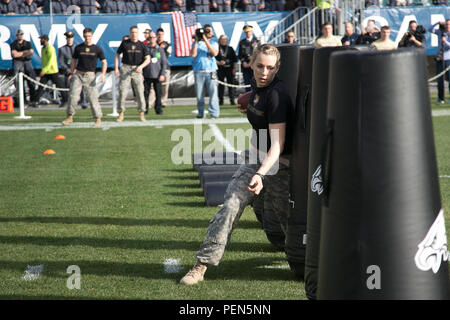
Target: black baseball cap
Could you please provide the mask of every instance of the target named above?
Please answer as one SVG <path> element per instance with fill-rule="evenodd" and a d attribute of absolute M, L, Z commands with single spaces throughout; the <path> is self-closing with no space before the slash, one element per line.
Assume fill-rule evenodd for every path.
<path fill-rule="evenodd" d="M 70 31 L 66 32 L 63 34 L 68 38 L 73 38 L 74 36 L 74 32 Z"/>

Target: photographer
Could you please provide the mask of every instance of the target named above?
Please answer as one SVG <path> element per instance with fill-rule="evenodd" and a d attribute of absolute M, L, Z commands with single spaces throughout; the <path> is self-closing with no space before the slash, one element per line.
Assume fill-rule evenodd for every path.
<path fill-rule="evenodd" d="M 436 74 L 440 73 L 450 65 L 450 19 L 448 19 L 444 22 L 439 22 L 430 27 L 429 32 L 437 35 L 438 37 L 439 43 L 436 58 L 435 56 L 436 64 Z M 443 104 L 445 103 L 444 84 L 444 76 L 438 77 L 438 99 L 437 103 Z M 447 71 L 447 74 L 450 78 L 450 72 Z M 450 91 L 450 81 L 449 83 L 449 93 Z M 439 28 L 435 29 L 438 24 Z"/>
<path fill-rule="evenodd" d="M 245 35 L 244 39 L 240 40 L 239 45 L 238 57 L 241 62 L 243 76 L 245 85 L 250 85 L 253 76 L 253 72 L 250 66 L 250 57 L 252 56 L 254 48 L 255 48 L 260 44 L 260 40 L 253 35 L 253 27 L 249 25 L 245 25 L 243 28 Z M 245 90 L 250 92 L 250 86 Z"/>
<path fill-rule="evenodd" d="M 209 99 L 209 111 L 211 118 L 218 118 L 220 112 L 217 94 L 217 77 L 216 70 L 218 69 L 215 58 L 218 54 L 218 45 L 216 41 L 211 40 L 214 35 L 212 27 L 208 24 L 205 24 L 203 28 L 197 29 L 191 49 L 190 54 L 194 58 L 192 62 L 195 80 L 195 86 L 197 101 L 197 107 L 198 111 L 197 118 L 204 118 L 204 87 L 207 87 Z"/>
<path fill-rule="evenodd" d="M 219 37 L 219 52 L 216 57 L 218 68 L 218 79 L 224 83 L 226 77 L 226 79 L 228 84 L 234 84 L 234 80 L 236 71 L 237 58 L 233 48 L 228 45 L 228 37 L 224 34 Z M 224 105 L 224 85 L 219 84 L 219 105 Z M 234 87 L 228 87 L 229 97 L 231 106 L 235 104 L 234 99 Z"/>
<path fill-rule="evenodd" d="M 426 48 L 426 40 L 425 35 L 426 31 L 424 27 L 422 25 L 418 25 L 416 21 L 413 20 L 409 22 L 409 28 L 408 32 L 406 32 L 400 41 L 398 46 L 401 47 Z"/>

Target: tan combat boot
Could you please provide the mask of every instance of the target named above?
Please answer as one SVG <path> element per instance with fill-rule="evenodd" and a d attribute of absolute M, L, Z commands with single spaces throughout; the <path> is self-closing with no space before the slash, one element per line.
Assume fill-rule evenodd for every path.
<path fill-rule="evenodd" d="M 73 115 L 68 115 L 66 119 L 62 121 L 62 123 L 64 126 L 68 126 L 71 123 L 73 123 Z"/>
<path fill-rule="evenodd" d="M 144 112 L 140 112 L 140 121 L 145 122 L 146 120 L 144 114 Z"/>
<path fill-rule="evenodd" d="M 198 261 L 197 261 L 193 268 L 180 280 L 180 284 L 189 285 L 193 285 L 198 283 L 199 282 L 204 280 L 204 275 L 207 269 L 207 265 L 203 264 Z"/>
<path fill-rule="evenodd" d="M 118 117 L 116 121 L 118 122 L 122 122 L 124 119 L 124 112 L 122 112 L 124 111 L 120 112 Z"/>
<path fill-rule="evenodd" d="M 96 126 L 101 126 L 102 122 L 100 117 L 98 118 L 96 118 L 96 120 L 94 124 Z"/>

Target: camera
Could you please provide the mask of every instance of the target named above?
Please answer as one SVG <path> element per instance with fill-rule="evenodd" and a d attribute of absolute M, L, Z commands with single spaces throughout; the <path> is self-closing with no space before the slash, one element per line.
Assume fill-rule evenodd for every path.
<path fill-rule="evenodd" d="M 408 32 L 407 34 L 409 40 L 413 35 L 418 41 L 422 42 L 423 38 L 424 40 L 424 35 L 426 32 L 426 30 L 424 26 L 420 25 L 419 24 L 414 32 Z"/>
<path fill-rule="evenodd" d="M 192 37 L 197 41 L 199 41 L 203 40 L 203 36 L 204 34 L 208 34 L 210 33 L 210 29 L 199 28 L 195 30 L 195 35 Z"/>

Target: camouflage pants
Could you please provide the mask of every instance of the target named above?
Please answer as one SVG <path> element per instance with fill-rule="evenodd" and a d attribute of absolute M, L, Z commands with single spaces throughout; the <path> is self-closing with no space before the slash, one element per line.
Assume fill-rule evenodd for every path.
<path fill-rule="evenodd" d="M 223 206 L 211 221 L 204 240 L 195 256 L 200 262 L 217 266 L 219 263 L 224 253 L 226 245 L 230 239 L 233 230 L 236 226 L 246 206 L 253 202 L 256 196 L 247 189 L 250 181 L 253 176 L 259 168 L 261 164 L 251 164 L 243 163 L 234 175 L 228 187 L 224 198 L 224 202 Z M 289 196 L 289 172 L 288 167 L 281 165 L 278 171 L 275 175 L 267 175 L 263 183 L 263 191 L 265 201 L 270 201 L 275 213 L 278 216 L 284 232 L 286 228 Z"/>
<path fill-rule="evenodd" d="M 96 79 L 95 72 L 85 72 L 77 71 L 72 77 L 72 81 L 70 89 L 69 98 L 67 108 L 67 115 L 75 115 L 75 108 L 77 107 L 80 97 L 82 89 L 84 89 L 87 97 L 87 99 L 90 105 L 92 114 L 94 118 L 101 118 L 102 114 L 101 107 L 98 101 L 98 91 L 96 85 Z"/>
<path fill-rule="evenodd" d="M 125 112 L 125 103 L 128 91 L 130 86 L 130 82 L 136 96 L 138 107 L 138 112 L 145 112 L 146 108 L 144 93 L 144 89 L 143 76 L 142 72 L 139 73 L 135 71 L 136 67 L 134 66 L 123 64 L 120 70 L 119 98 L 118 108 L 118 112 Z"/>

